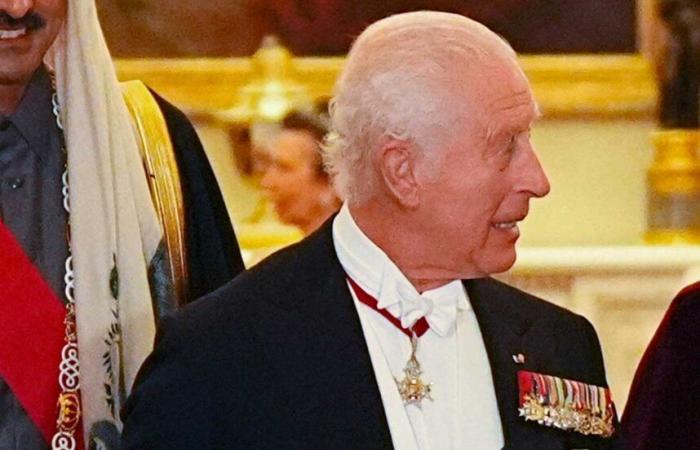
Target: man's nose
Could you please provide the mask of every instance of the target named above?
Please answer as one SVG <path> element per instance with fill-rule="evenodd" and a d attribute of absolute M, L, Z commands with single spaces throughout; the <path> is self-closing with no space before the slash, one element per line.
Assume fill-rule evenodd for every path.
<path fill-rule="evenodd" d="M 8 14 L 12 17 L 18 19 L 25 16 L 34 6 L 34 0 L 0 0 L 0 12 L 4 12 Z"/>
<path fill-rule="evenodd" d="M 524 171 L 525 175 L 525 189 L 533 194 L 533 196 L 538 198 L 546 196 L 550 191 L 550 184 L 548 179 L 532 145 L 531 144 L 529 153 L 526 170 Z"/>

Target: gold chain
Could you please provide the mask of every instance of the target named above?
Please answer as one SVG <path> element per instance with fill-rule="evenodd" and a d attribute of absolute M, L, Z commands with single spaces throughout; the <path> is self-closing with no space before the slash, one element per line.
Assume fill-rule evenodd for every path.
<path fill-rule="evenodd" d="M 65 279 L 66 315 L 64 319 L 65 333 L 64 339 L 65 343 L 62 349 L 58 380 L 61 391 L 58 398 L 58 406 L 57 429 L 51 443 L 52 450 L 76 450 L 77 444 L 75 434 L 80 421 L 81 412 L 78 352 L 75 311 L 74 288 L 74 275 L 72 263 L 72 255 L 70 231 L 70 213 L 67 156 L 63 126 L 60 116 L 60 110 L 56 88 L 55 75 L 50 71 L 52 83 L 52 109 L 59 132 L 63 152 L 65 157 L 64 170 L 62 177 L 62 185 L 63 207 L 67 214 L 67 236 L 68 256 L 65 262 Z"/>

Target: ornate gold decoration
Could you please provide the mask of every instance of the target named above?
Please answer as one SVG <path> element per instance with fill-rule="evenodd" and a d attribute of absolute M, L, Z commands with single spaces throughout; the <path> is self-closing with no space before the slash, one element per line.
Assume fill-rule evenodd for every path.
<path fill-rule="evenodd" d="M 645 236 L 647 242 L 653 244 L 677 244 L 700 243 L 700 162 L 697 155 L 700 144 L 700 130 L 684 129 L 657 130 L 653 135 L 656 152 L 654 160 L 647 173 L 648 189 L 648 230 Z"/>
<path fill-rule="evenodd" d="M 57 423 L 69 430 L 75 430 L 78 424 L 81 415 L 80 406 L 80 400 L 77 393 L 64 392 L 59 395 L 58 404 L 59 413 Z"/>
<path fill-rule="evenodd" d="M 298 82 L 291 53 L 285 48 L 281 46 L 273 36 L 269 36 L 264 39 L 261 47 L 251 58 L 251 70 L 248 76 L 249 82 L 239 88 L 236 101 L 231 108 L 214 113 L 216 118 L 226 123 L 279 122 L 288 112 L 301 104 L 309 104 L 310 100 L 304 86 Z"/>
<path fill-rule="evenodd" d="M 172 143 L 168 132 L 167 125 L 158 104 L 144 84 L 140 81 L 136 80 L 122 83 L 122 91 L 136 131 L 153 201 L 163 229 L 175 291 L 178 301 L 183 304 L 186 299 L 188 277 L 186 260 L 184 203 L 181 188 L 181 181 Z"/>
<path fill-rule="evenodd" d="M 75 274 L 73 269 L 72 256 L 70 217 L 70 188 L 68 180 L 67 151 L 56 86 L 55 76 L 51 72 L 52 94 L 52 110 L 60 136 L 62 149 L 65 156 L 64 170 L 61 178 L 63 206 L 68 218 L 66 229 L 68 256 L 65 262 L 64 285 L 64 293 L 66 301 L 66 314 L 63 321 L 64 327 L 64 344 L 61 351 L 61 359 L 59 366 L 58 386 L 60 391 L 58 401 L 58 412 L 56 424 L 56 430 L 51 440 L 51 450 L 75 450 L 77 444 L 76 433 L 81 408 L 80 397 L 80 378 L 75 311 Z"/>
<path fill-rule="evenodd" d="M 526 395 L 524 404 L 519 410 L 519 415 L 527 421 L 534 421 L 541 425 L 578 432 L 585 435 L 594 435 L 604 437 L 610 437 L 614 434 L 613 415 L 605 411 L 577 408 L 571 404 L 551 406 L 547 404 L 546 400 L 538 396 Z"/>
<path fill-rule="evenodd" d="M 652 69 L 648 61 L 641 55 L 523 55 L 520 60 L 531 83 L 542 112 L 548 117 L 592 116 L 597 117 L 652 117 L 656 102 L 657 90 Z M 195 112 L 228 110 L 239 105 L 239 91 L 259 75 L 260 66 L 256 59 L 262 55 L 256 54 L 253 58 L 171 59 L 124 59 L 116 61 L 120 79 L 140 79 L 184 108 Z M 344 57 L 287 57 L 288 53 L 279 59 L 284 62 L 279 73 L 304 88 L 311 101 L 331 94 L 334 83 L 344 63 Z"/>
<path fill-rule="evenodd" d="M 520 398 L 519 416 L 523 417 L 525 421 L 533 421 L 544 426 L 579 432 L 585 435 L 595 435 L 609 438 L 614 432 L 614 408 L 607 389 L 602 387 L 543 374 L 525 371 L 520 371 L 518 375 L 519 381 Z"/>
<path fill-rule="evenodd" d="M 700 244 L 700 230 L 685 230 L 663 229 L 655 229 L 653 230 L 648 230 L 645 234 L 645 239 L 646 243 L 654 245 L 677 245 Z"/>
<path fill-rule="evenodd" d="M 416 357 L 416 353 L 418 338 L 414 333 L 411 339 L 412 350 L 411 355 L 404 369 L 404 378 L 401 380 L 395 379 L 401 397 L 405 405 L 414 405 L 421 409 L 423 399 L 433 400 L 431 396 L 432 387 L 432 383 L 426 383 L 421 378 L 422 371 L 419 363 Z"/>
<path fill-rule="evenodd" d="M 654 162 L 648 172 L 649 186 L 657 192 L 666 193 L 684 194 L 700 192 L 700 166 L 696 155 L 700 142 L 700 130 L 675 129 L 673 130 L 662 130 L 654 132 L 652 137 L 656 150 Z"/>

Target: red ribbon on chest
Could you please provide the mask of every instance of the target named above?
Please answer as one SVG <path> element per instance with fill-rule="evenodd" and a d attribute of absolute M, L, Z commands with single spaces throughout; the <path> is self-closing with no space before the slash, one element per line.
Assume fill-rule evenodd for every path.
<path fill-rule="evenodd" d="M 64 344 L 64 319 L 67 311 L 61 301 L 26 255 L 8 228 L 0 221 L 0 375 L 6 382 L 29 416 L 41 431 L 49 444 L 56 430 L 59 365 L 61 361 L 61 350 Z"/>

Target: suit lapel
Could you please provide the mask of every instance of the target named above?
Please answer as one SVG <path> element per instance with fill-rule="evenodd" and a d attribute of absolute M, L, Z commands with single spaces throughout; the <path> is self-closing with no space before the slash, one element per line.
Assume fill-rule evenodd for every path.
<path fill-rule="evenodd" d="M 517 371 L 522 370 L 536 370 L 544 365 L 551 355 L 554 348 L 552 342 L 546 338 L 546 333 L 540 333 L 534 325 L 534 319 L 520 306 L 522 302 L 514 290 L 491 279 L 465 280 L 466 288 L 479 325 L 489 359 L 503 430 L 506 449 L 515 448 L 519 449 L 540 448 L 556 449 L 561 445 L 557 437 L 543 427 L 532 423 L 527 423 L 518 416 L 518 394 Z M 514 361 L 513 355 L 525 355 L 525 364 L 519 364 Z"/>
<path fill-rule="evenodd" d="M 278 293 L 282 300 L 262 318 L 260 338 L 266 343 L 265 350 L 269 356 L 281 385 L 286 388 L 295 416 L 302 417 L 316 428 L 325 428 L 325 439 L 333 439 L 336 444 L 325 443 L 336 448 L 360 447 L 381 449 L 392 448 L 392 442 L 375 376 L 357 312 L 345 280 L 345 274 L 334 252 L 330 222 L 299 246 L 293 270 L 294 282 L 286 283 L 289 290 Z"/>
<path fill-rule="evenodd" d="M 295 251 L 295 262 L 286 266 L 292 268 L 274 294 L 280 301 L 270 301 L 266 312 L 257 318 L 258 337 L 264 344 L 264 350 L 273 366 L 278 386 L 287 393 L 287 403 L 280 406 L 284 414 L 293 416 L 295 421 L 305 420 L 310 426 L 303 429 L 326 430 L 326 435 L 319 442 L 309 435 L 303 440 L 311 446 L 321 443 L 337 448 L 352 448 L 381 449 L 392 448 L 392 441 L 377 383 L 357 312 L 345 280 L 345 274 L 334 253 L 330 221 L 324 227 L 299 245 Z M 489 359 L 505 441 L 505 449 L 562 449 L 561 437 L 542 426 L 526 422 L 518 416 L 517 370 L 541 371 L 556 349 L 549 332 L 541 326 L 523 304 L 522 293 L 491 279 L 465 280 L 465 286 L 476 315 Z M 526 364 L 516 364 L 512 358 L 519 353 L 525 354 Z"/>

